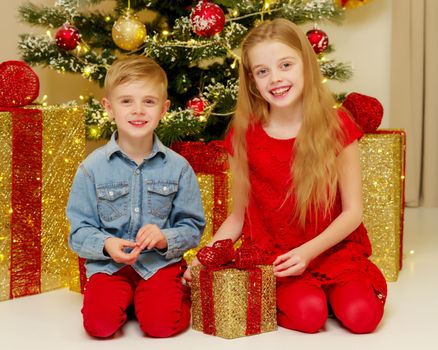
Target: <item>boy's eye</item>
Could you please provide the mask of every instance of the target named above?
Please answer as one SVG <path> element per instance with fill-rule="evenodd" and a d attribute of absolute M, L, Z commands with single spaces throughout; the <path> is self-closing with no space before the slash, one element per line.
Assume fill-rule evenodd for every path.
<path fill-rule="evenodd" d="M 131 100 L 129 99 L 122 99 L 121 102 L 123 104 L 127 104 L 131 102 Z"/>
<path fill-rule="evenodd" d="M 148 106 L 154 106 L 156 104 L 156 100 L 154 99 L 148 99 L 144 100 L 144 103 Z"/>

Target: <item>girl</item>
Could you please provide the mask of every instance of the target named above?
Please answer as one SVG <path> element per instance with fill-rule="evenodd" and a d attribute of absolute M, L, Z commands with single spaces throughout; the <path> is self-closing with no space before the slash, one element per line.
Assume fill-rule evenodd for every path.
<path fill-rule="evenodd" d="M 225 140 L 233 176 L 233 210 L 214 236 L 213 241 L 230 238 L 236 241 L 243 233 L 243 245 L 255 245 L 271 258 L 277 280 L 277 305 L 279 326 L 310 333 L 318 332 L 325 323 L 330 309 L 341 324 L 354 333 L 369 333 L 376 328 L 382 317 L 387 291 L 385 279 L 376 266 L 369 260 L 371 249 L 366 230 L 362 223 L 361 178 L 357 139 L 363 135 L 344 111 L 333 109 L 334 101 L 323 84 L 316 56 L 305 35 L 296 25 L 285 19 L 276 19 L 264 23 L 250 31 L 243 42 L 240 69 L 240 83 L 237 108 L 230 130 Z M 190 272 L 186 271 L 185 277 L 190 279 Z"/>

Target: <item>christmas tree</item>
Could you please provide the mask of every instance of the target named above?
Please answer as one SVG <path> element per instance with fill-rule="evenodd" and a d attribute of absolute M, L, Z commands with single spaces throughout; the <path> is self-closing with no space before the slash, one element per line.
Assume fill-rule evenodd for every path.
<path fill-rule="evenodd" d="M 265 20 L 282 17 L 299 24 L 312 23 L 315 28 L 308 31 L 307 35 L 320 62 L 321 70 L 325 79 L 344 81 L 351 77 L 351 68 L 346 64 L 327 59 L 326 55 L 332 48 L 324 31 L 319 28 L 324 20 L 336 21 L 342 18 L 344 6 L 362 1 L 330 0 L 217 0 L 213 1 L 185 0 L 115 0 L 110 10 L 101 10 L 102 0 L 56 0 L 53 7 L 37 6 L 31 3 L 21 6 L 19 11 L 23 21 L 33 25 L 48 28 L 47 35 L 22 34 L 19 46 L 22 57 L 28 64 L 47 66 L 58 71 L 81 74 L 84 78 L 103 84 L 107 69 L 115 59 L 124 55 L 140 54 L 154 58 L 165 70 L 169 78 L 169 97 L 172 103 L 171 109 L 158 127 L 157 132 L 164 143 L 168 144 L 178 140 L 210 140 L 222 137 L 235 108 L 238 82 L 239 46 L 247 31 Z M 108 138 L 114 127 L 96 99 L 89 98 L 85 107 L 86 113 L 87 137 L 91 139 Z"/>

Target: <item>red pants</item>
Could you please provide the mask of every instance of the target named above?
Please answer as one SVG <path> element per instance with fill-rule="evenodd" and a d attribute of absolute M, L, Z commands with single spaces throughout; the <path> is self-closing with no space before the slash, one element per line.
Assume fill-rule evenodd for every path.
<path fill-rule="evenodd" d="M 127 322 L 127 308 L 134 305 L 135 314 L 142 330 L 149 337 L 168 337 L 179 333 L 188 328 L 190 321 L 190 289 L 186 286 L 182 285 L 181 278 L 182 273 L 181 268 L 182 263 L 179 262 L 161 269 L 148 280 L 143 280 L 132 267 L 126 266 L 113 275 L 99 273 L 92 276 L 86 286 L 82 311 L 85 330 L 92 336 L 101 338 L 110 337 Z"/>
<path fill-rule="evenodd" d="M 322 328 L 326 321 L 328 316 L 328 304 L 329 304 L 335 316 L 342 325 L 354 333 L 369 333 L 375 330 L 383 315 L 384 305 L 382 301 L 377 297 L 371 285 L 365 281 L 361 280 L 354 280 L 338 285 L 333 285 L 326 287 L 319 287 L 311 283 L 291 278 L 280 282 L 277 287 L 277 312 L 278 324 L 283 327 L 308 333 L 313 333 L 317 332 Z"/>

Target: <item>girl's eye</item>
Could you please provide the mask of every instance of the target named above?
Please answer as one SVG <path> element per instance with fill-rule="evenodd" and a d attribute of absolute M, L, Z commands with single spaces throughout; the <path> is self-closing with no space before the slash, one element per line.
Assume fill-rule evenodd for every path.
<path fill-rule="evenodd" d="M 287 69 L 291 68 L 292 66 L 292 64 L 290 62 L 286 62 L 282 64 L 281 67 L 286 70 Z"/>
<path fill-rule="evenodd" d="M 123 104 L 129 104 L 131 101 L 132 100 L 126 99 L 122 99 L 121 102 Z"/>
<path fill-rule="evenodd" d="M 150 105 L 150 106 L 155 104 L 155 100 L 149 99 L 148 99 L 144 101 L 146 105 Z"/>
<path fill-rule="evenodd" d="M 260 77 L 265 76 L 267 74 L 268 70 L 266 69 L 260 69 L 256 71 L 256 75 Z"/>

